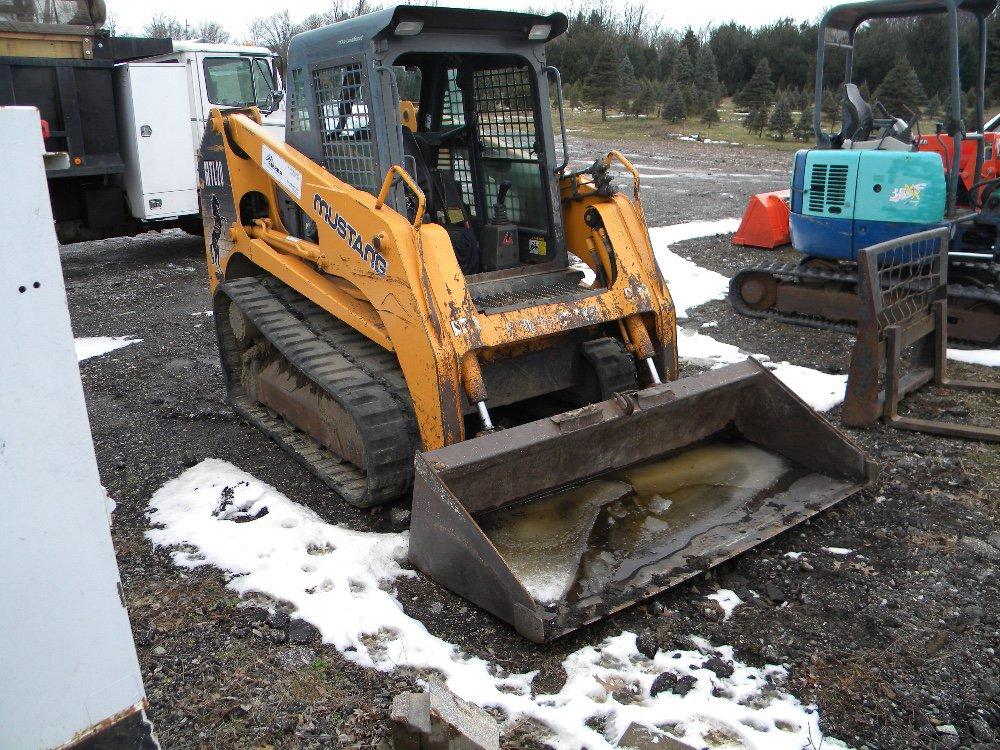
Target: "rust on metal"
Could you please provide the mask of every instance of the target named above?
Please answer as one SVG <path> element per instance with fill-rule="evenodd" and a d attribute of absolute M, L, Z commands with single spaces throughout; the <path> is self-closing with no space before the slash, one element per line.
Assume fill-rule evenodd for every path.
<path fill-rule="evenodd" d="M 546 641 L 662 591 L 752 547 L 863 488 L 875 478 L 875 468 L 862 451 L 757 363 L 750 361 L 604 401 L 581 409 L 417 455 L 409 560 L 440 583 L 510 623 L 524 636 L 536 642 Z M 652 461 L 677 459 L 682 465 L 697 450 L 727 450 L 731 444 L 778 462 L 789 472 L 766 492 L 745 497 L 700 496 L 698 512 L 687 489 L 652 501 L 677 507 L 671 514 L 620 515 L 606 522 L 642 527 L 641 543 L 595 548 L 592 541 L 601 535 L 596 524 L 588 538 L 587 527 L 600 513 L 616 511 L 617 486 Z M 564 587 L 548 598 L 539 598 L 537 584 L 526 578 L 525 567 L 501 552 L 494 521 L 509 513 L 527 516 L 523 547 L 533 554 L 532 507 L 540 503 L 559 503 L 561 524 L 578 518 L 585 550 L 552 550 L 568 558 Z M 565 498 L 579 487 L 594 487 L 588 501 L 596 503 L 589 513 Z M 606 575 L 589 572 L 607 560 Z M 539 532 L 539 554 L 547 549 L 544 535 Z"/>
<path fill-rule="evenodd" d="M 842 413 L 843 423 L 854 426 L 870 426 L 880 419 L 897 428 L 956 437 L 1000 442 L 1000 429 L 900 416 L 899 407 L 905 397 L 928 384 L 959 390 L 1000 392 L 1000 384 L 950 379 L 947 373 L 947 350 L 949 315 L 947 297 L 947 254 L 950 234 L 948 228 L 938 228 L 889 241 L 862 250 L 859 259 L 859 314 L 857 339 L 852 351 L 846 396 Z"/>

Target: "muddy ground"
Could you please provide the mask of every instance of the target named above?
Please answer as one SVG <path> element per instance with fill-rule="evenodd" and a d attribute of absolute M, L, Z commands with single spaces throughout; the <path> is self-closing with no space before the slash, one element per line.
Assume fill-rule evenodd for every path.
<path fill-rule="evenodd" d="M 737 658 L 753 664 L 784 662 L 790 669 L 790 690 L 802 700 L 820 705 L 823 730 L 859 748 L 996 748 L 1000 730 L 1000 684 L 998 676 L 1000 449 L 979 444 L 879 429 L 848 432 L 877 459 L 883 472 L 875 487 L 702 577 L 546 647 L 532 646 L 502 624 L 422 577 L 399 585 L 405 610 L 424 621 L 432 632 L 514 671 L 540 669 L 537 688 L 559 688 L 566 654 L 625 630 L 651 633 L 662 647 L 688 647 L 691 633 L 735 647 Z M 373 747 L 385 741 L 388 702 L 413 679 L 363 670 L 343 660 L 335 650 L 273 628 L 257 609 L 242 607 L 214 568 L 183 572 L 145 539 L 147 500 L 162 484 L 206 457 L 225 459 L 348 528 L 385 530 L 386 514 L 360 512 L 338 503 L 322 484 L 236 416 L 224 402 L 211 317 L 197 314 L 210 309 L 200 240 L 178 233 L 67 246 L 62 255 L 76 336 L 130 335 L 143 342 L 80 364 L 103 483 L 118 503 L 113 532 L 154 723 L 166 748 Z M 750 193 L 784 186 L 789 153 L 645 140 L 622 145 L 647 176 L 644 197 L 650 225 L 739 216 Z M 846 372 L 848 336 L 740 318 L 719 301 L 697 308 L 684 326 L 718 321 L 710 335 L 743 348 L 830 372 Z M 926 391 L 914 400 L 922 414 L 958 413 L 964 419 L 1000 423 L 1000 399 Z M 672 249 L 726 275 L 768 254 L 732 248 L 726 238 L 707 238 L 678 244 Z M 746 600 L 728 622 L 702 596 L 722 584 Z M 573 141 L 573 162 L 587 162 L 609 144 Z M 986 368 L 954 367 L 960 375 L 1000 379 Z M 831 546 L 857 550 L 865 560 L 823 554 Z M 798 561 L 785 557 L 787 551 L 813 553 Z M 530 745 L 528 738 L 512 737 L 506 746 Z M 955 726 L 956 736 L 935 728 Z"/>

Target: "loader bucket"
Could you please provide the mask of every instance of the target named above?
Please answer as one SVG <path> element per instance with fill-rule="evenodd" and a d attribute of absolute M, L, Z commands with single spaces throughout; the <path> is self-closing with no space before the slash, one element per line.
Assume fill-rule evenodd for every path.
<path fill-rule="evenodd" d="M 874 463 L 855 445 L 753 359 L 748 361 L 633 393 L 552 417 L 417 455 L 409 556 L 413 564 L 443 585 L 513 625 L 520 634 L 536 643 L 547 641 L 678 584 L 754 546 L 862 489 L 875 478 Z"/>
<path fill-rule="evenodd" d="M 789 217 L 789 190 L 784 190 L 757 194 L 751 196 L 739 227 L 732 239 L 732 244 L 737 245 L 771 249 L 790 242 Z"/>

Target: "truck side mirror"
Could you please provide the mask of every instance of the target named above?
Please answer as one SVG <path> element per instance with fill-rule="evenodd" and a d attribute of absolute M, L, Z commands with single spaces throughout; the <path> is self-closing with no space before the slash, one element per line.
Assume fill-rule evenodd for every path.
<path fill-rule="evenodd" d="M 284 97 L 284 91 L 280 90 L 270 90 L 266 97 L 264 109 L 266 110 L 264 114 L 270 114 L 277 110 Z"/>

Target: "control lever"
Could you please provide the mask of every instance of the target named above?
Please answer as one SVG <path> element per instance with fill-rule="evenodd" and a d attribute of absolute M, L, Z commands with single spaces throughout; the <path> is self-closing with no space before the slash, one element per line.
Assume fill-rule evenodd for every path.
<path fill-rule="evenodd" d="M 509 221 L 505 203 L 507 195 L 512 186 L 511 181 L 505 181 L 500 185 L 496 202 L 494 208 L 494 214 L 492 223 L 495 225 L 507 224 Z"/>

